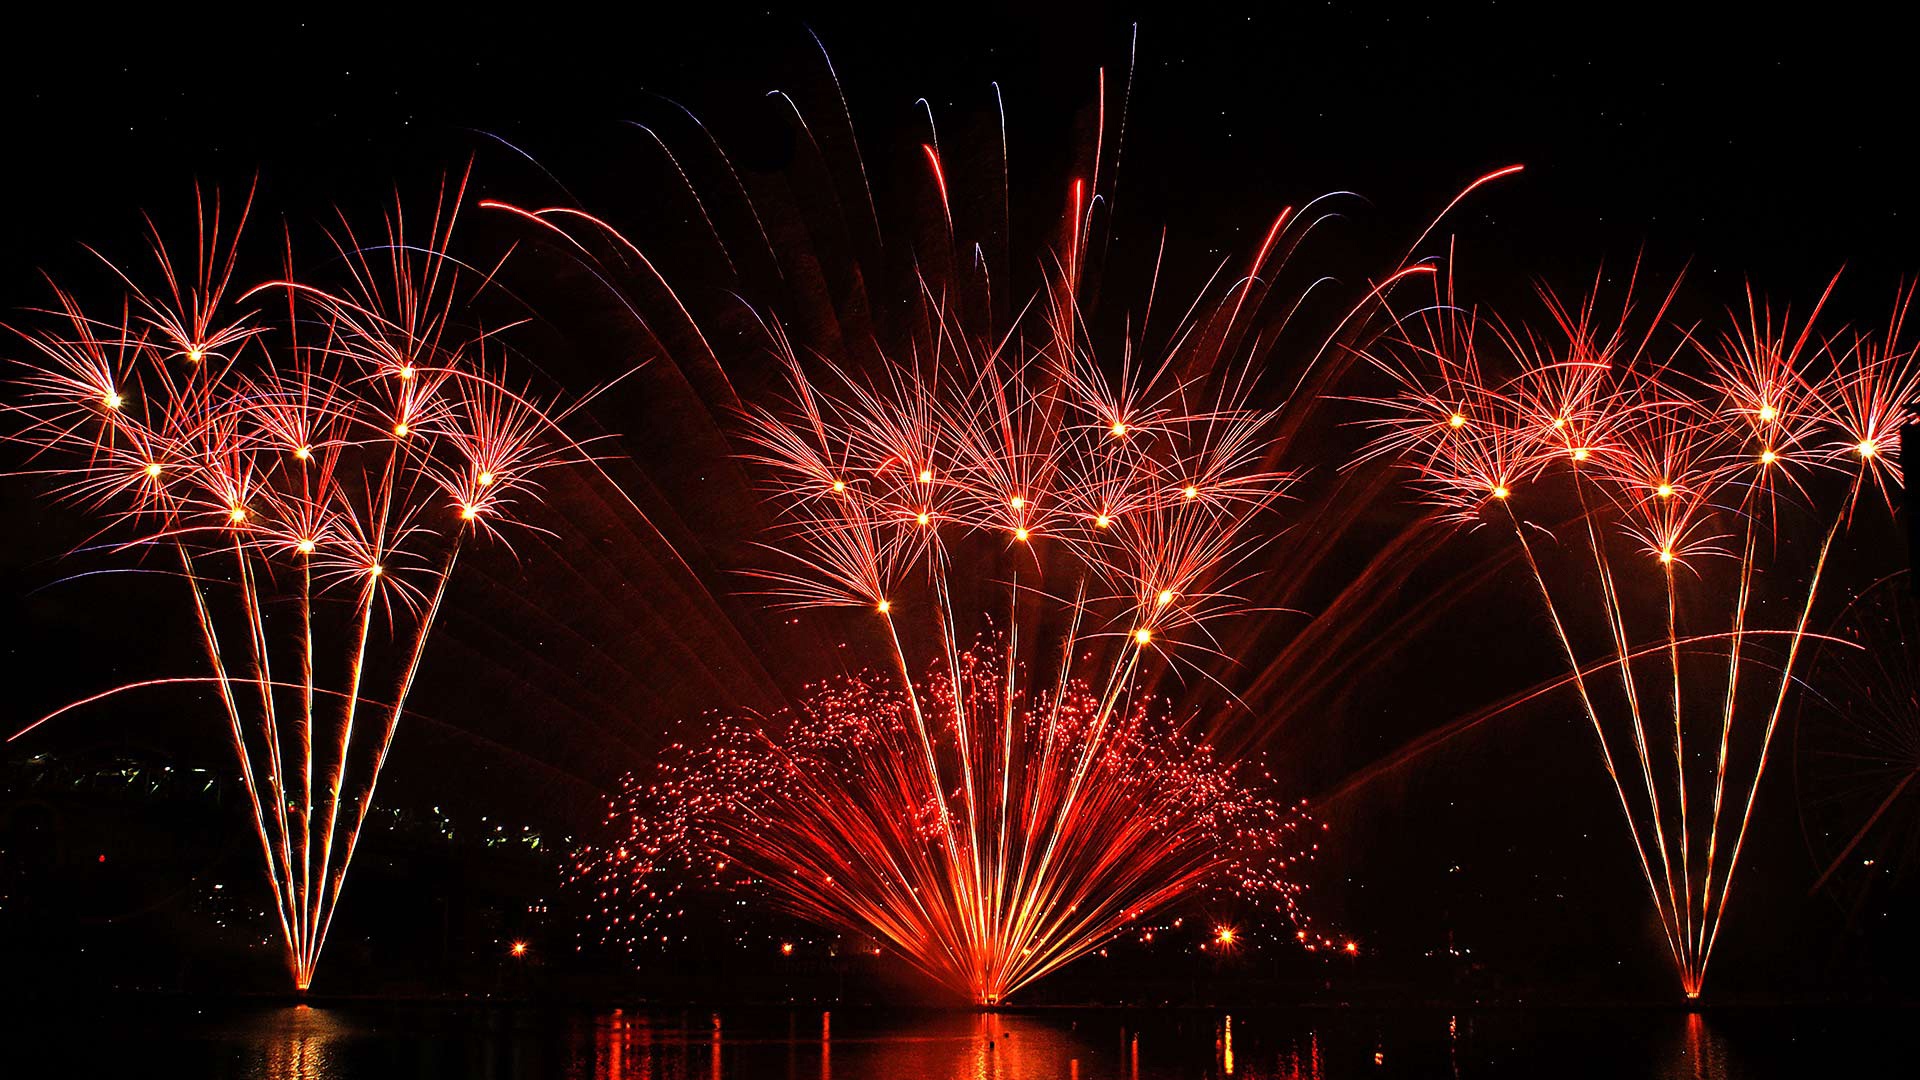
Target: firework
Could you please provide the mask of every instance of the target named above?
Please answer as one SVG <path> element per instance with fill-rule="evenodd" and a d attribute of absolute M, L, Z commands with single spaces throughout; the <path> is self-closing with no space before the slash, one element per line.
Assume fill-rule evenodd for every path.
<path fill-rule="evenodd" d="M 1397 382 L 1397 392 L 1376 399 L 1378 436 L 1365 456 L 1392 456 L 1446 519 L 1471 527 L 1495 521 L 1509 528 L 1541 599 L 1614 790 L 1686 994 L 1697 997 L 1716 943 L 1757 795 L 1832 545 L 1865 491 L 1891 492 L 1899 417 L 1917 398 L 1915 354 L 1902 345 L 1899 313 L 1884 336 L 1816 338 L 1813 327 L 1823 301 L 1799 326 L 1755 303 L 1722 339 L 1657 354 L 1652 343 L 1668 305 L 1660 304 L 1639 334 L 1631 303 L 1610 321 L 1593 298 L 1574 308 L 1546 295 L 1558 334 L 1551 340 L 1490 320 L 1443 294 L 1434 308 L 1406 321 L 1373 358 Z M 1783 596 L 1792 616 L 1779 625 L 1759 626 L 1756 614 L 1768 593 Z M 1836 474 L 1851 478 L 1822 533 L 1806 520 L 1834 492 Z M 1521 511 L 1525 503 L 1572 523 L 1555 532 Z M 1597 618 L 1602 645 L 1595 663 L 1580 640 Z"/>
<path fill-rule="evenodd" d="M 649 878 L 661 862 L 735 865 L 804 916 L 889 942 L 923 970 L 978 1002 L 990 1004 L 1101 943 L 1122 927 L 1223 876 L 1292 908 L 1285 839 L 1300 820 L 1242 786 L 1232 769 L 1147 716 L 1150 699 L 1134 691 L 1142 660 L 1210 649 L 1204 625 L 1236 607 L 1234 577 L 1291 478 L 1264 465 L 1273 413 L 1246 407 L 1243 381 L 1225 379 L 1217 389 L 1152 379 L 1121 393 L 1073 345 L 1060 341 L 1026 355 L 959 345 L 871 384 L 829 365 L 827 383 L 813 381 L 792 349 L 782 350 L 791 389 L 784 408 L 749 410 L 750 458 L 763 468 L 787 528 L 771 549 L 783 563 L 754 572 L 775 604 L 867 611 L 899 677 L 861 677 L 819 692 L 777 738 L 732 723 L 645 793 L 655 812 L 632 818 L 627 862 L 599 853 L 597 871 L 641 876 L 623 889 L 660 900 Z M 1016 660 L 1019 638 L 981 653 L 962 647 L 953 595 L 1003 572 L 1013 602 L 1055 600 L 1067 619 L 1049 689 L 1035 689 Z M 1021 575 L 1072 574 L 1072 597 L 1053 597 L 1019 584 Z M 918 683 L 906 640 L 933 642 L 939 659 L 932 677 Z"/>
<path fill-rule="evenodd" d="M 574 870 L 606 936 L 633 939 L 659 933 L 664 915 L 684 903 L 687 884 L 761 894 L 808 922 L 886 944 L 930 977 L 978 1004 L 992 1004 L 1176 902 L 1202 896 L 1282 913 L 1298 922 L 1298 867 L 1317 847 L 1304 807 L 1269 799 L 1235 767 L 1180 734 L 1150 697 L 1110 710 L 1091 687 L 1077 679 L 1037 688 L 1003 645 L 983 644 L 960 653 L 958 671 L 938 667 L 910 691 L 887 677 L 868 674 L 837 679 L 806 696 L 795 714 L 769 725 L 725 720 L 696 748 L 677 747 L 650 782 L 631 780 L 612 806 L 612 842 L 577 852 Z"/>
<path fill-rule="evenodd" d="M 1221 636 L 1228 614 L 1304 609 L 1364 501 L 1336 505 L 1269 561 L 1282 536 L 1275 507 L 1294 489 L 1291 447 L 1333 380 L 1354 362 L 1391 290 L 1432 270 L 1404 260 L 1349 304 L 1319 309 L 1330 278 L 1294 274 L 1292 258 L 1333 212 L 1320 200 L 1277 212 L 1248 260 L 1223 260 L 1188 306 L 1158 300 L 1160 258 L 1134 298 L 1119 335 L 1102 332 L 1083 305 L 1099 290 L 1120 142 L 1109 139 L 1105 72 L 1098 125 L 1082 167 L 1062 183 L 1059 225 L 1034 277 L 1000 252 L 1003 240 L 967 237 L 970 209 L 998 206 L 1006 227 L 1014 174 L 1003 139 L 982 199 L 941 151 L 932 116 L 908 196 L 914 216 L 911 274 L 884 272 L 890 247 L 857 145 L 840 195 L 791 207 L 802 216 L 852 207 L 861 219 L 769 228 L 755 191 L 696 117 L 701 147 L 684 158 L 668 150 L 675 183 L 689 187 L 692 156 L 708 159 L 724 189 L 695 201 L 740 298 L 755 295 L 755 263 L 788 303 L 752 307 L 760 330 L 737 363 L 716 353 L 741 334 L 704 331 L 671 274 L 606 219 L 566 206 L 529 209 L 493 201 L 615 295 L 677 377 L 660 383 L 715 416 L 741 416 L 735 449 L 765 483 L 765 502 L 781 520 L 754 586 L 777 607 L 841 610 L 847 651 L 815 658 L 863 674 L 833 694 L 870 697 L 873 714 L 828 721 L 792 706 L 785 730 L 765 734 L 741 720 L 677 753 L 716 774 L 736 759 L 764 811 L 747 810 L 724 785 L 685 786 L 685 763 L 617 798 L 613 841 L 584 854 L 579 876 L 613 937 L 675 910 L 665 883 L 673 866 L 709 878 L 721 860 L 799 913 L 893 948 L 974 1001 L 996 1000 L 1116 932 L 1111 916 L 1174 902 L 1222 876 L 1213 869 L 1176 889 L 1169 867 L 1231 865 L 1219 832 L 1170 829 L 1164 838 L 1120 827 L 1089 774 L 1142 772 L 1187 744 L 1220 754 L 1201 774 L 1226 783 L 1239 750 L 1215 730 L 1226 718 L 1310 713 L 1309 694 L 1339 690 L 1371 653 L 1351 647 L 1355 610 L 1387 602 L 1418 551 L 1398 540 L 1331 601 L 1338 613 L 1282 640 Z M 862 752 L 819 752 L 824 787 L 754 783 L 800 758 L 817 724 L 865 732 Z M 1105 857 L 1156 870 L 1130 883 L 1104 877 L 1099 858 L 1024 855 L 1102 828 L 1138 845 Z M 884 822 L 934 822 L 908 859 L 905 834 L 815 835 L 813 822 L 833 822 L 838 799 Z M 850 858 L 857 846 L 867 872 L 835 875 L 844 896 L 798 898 L 783 883 L 810 859 Z M 1146 701 L 1184 692 L 1198 699 L 1179 725 L 1130 728 Z M 838 171 L 799 101 L 770 94 L 820 167 Z M 785 839 L 753 859 L 739 854 L 746 826 L 692 821 L 719 808 Z M 857 252 L 841 274 L 836 251 L 788 250 L 776 235 L 847 235 Z M 755 225 L 747 247 L 729 248 L 709 208 L 740 206 Z M 771 355 L 785 372 L 786 400 L 771 407 L 751 392 Z M 1004 683 L 986 703 L 951 673 L 990 667 Z M 962 646 L 985 620 L 1004 629 L 988 660 Z M 1258 710 L 1235 696 L 1242 665 L 1257 665 Z M 1326 334 L 1283 333 L 1298 318 Z M 1276 832 L 1245 838 L 1257 849 L 1280 839 Z M 683 849 L 713 844 L 704 862 Z"/>
<path fill-rule="evenodd" d="M 285 277 L 242 292 L 233 288 L 246 209 L 224 220 L 220 202 L 202 203 L 193 261 L 182 264 L 154 232 L 152 247 L 161 287 L 149 290 L 116 268 L 118 292 L 105 316 L 62 289 L 48 325 L 23 331 L 16 432 L 61 496 L 98 515 L 115 551 L 177 562 L 211 669 L 207 677 L 154 681 L 211 683 L 218 691 L 297 988 L 309 987 L 380 779 L 460 552 L 476 536 L 497 537 L 538 494 L 542 471 L 581 456 L 579 446 L 559 436 L 555 414 L 501 380 L 501 345 L 459 319 L 483 280 L 446 253 L 463 187 L 444 193 L 424 237 L 410 235 L 397 208 L 376 245 L 363 244 L 344 225 L 332 238 L 345 281 L 333 288 Z"/>

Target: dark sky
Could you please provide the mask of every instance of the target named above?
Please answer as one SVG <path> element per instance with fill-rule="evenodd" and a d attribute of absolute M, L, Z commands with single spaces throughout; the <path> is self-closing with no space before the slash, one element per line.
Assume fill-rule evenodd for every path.
<path fill-rule="evenodd" d="M 85 11 L 12 28 L 0 50 L 0 111 L 8 162 L 0 171 L 0 305 L 11 311 L 44 299 L 37 272 L 86 273 L 80 240 L 130 258 L 143 210 L 177 223 L 197 181 L 238 193 L 257 174 L 265 213 L 303 227 L 339 207 L 360 214 L 473 162 L 478 193 L 531 203 L 561 200 L 556 180 L 586 205 L 638 230 L 690 228 L 685 195 L 632 120 L 654 124 L 681 148 L 694 136 L 661 95 L 698 111 L 749 173 L 782 169 L 796 152 L 765 94 L 783 88 L 818 105 L 832 93 L 809 26 L 830 53 L 884 204 L 927 134 L 919 97 L 931 102 L 951 158 L 992 132 L 993 84 L 1004 94 L 1016 177 L 1015 232 L 1051 213 L 1085 133 L 1103 66 L 1113 107 L 1136 55 L 1121 175 L 1121 241 L 1167 228 L 1191 275 L 1216 252 L 1247 250 L 1278 209 L 1333 189 L 1357 192 L 1351 246 L 1374 252 L 1411 238 L 1465 182 L 1495 167 L 1524 162 L 1526 173 L 1480 195 L 1455 220 L 1464 274 L 1502 308 L 1525 311 L 1536 276 L 1578 291 L 1602 265 L 1619 270 L 1641 255 L 1661 275 L 1692 267 L 1684 315 L 1712 318 L 1750 282 L 1771 296 L 1804 304 L 1844 265 L 1839 318 L 1879 317 L 1901 276 L 1918 270 L 1909 29 L 1865 8 L 1802 8 L 1794 18 L 1601 5 L 1460 4 L 1423 12 L 1334 3 L 1136 11 L 1116 6 L 893 5 L 886 13 L 778 12 L 703 4 L 619 16 L 542 4 L 503 18 L 474 13 L 291 16 L 274 9 L 232 21 L 156 10 L 110 18 Z M 456 634 L 448 646 L 459 660 L 524 667 L 496 688 L 526 720 L 481 724 L 495 748 L 474 750 L 423 687 L 422 710 L 448 729 L 401 753 L 397 768 L 426 792 L 447 787 L 441 753 L 509 777 L 559 772 L 597 781 L 638 761 L 647 736 L 579 732 L 598 702 L 684 713 L 662 669 L 629 657 L 599 672 L 577 596 L 512 608 L 517 635 Z M 1520 919 L 1575 919 L 1638 902 L 1603 808 L 1547 830 L 1521 809 L 1451 818 L 1429 807 L 1428 832 L 1403 836 L 1400 815 L 1422 798 L 1450 807 L 1467 792 L 1413 780 L 1399 802 L 1367 818 L 1365 867 L 1380 888 L 1426 889 L 1427 863 L 1501 866 Z M 10 480 L 0 561 L 14 643 L 3 662 L 10 686 L 32 674 L 11 721 L 168 661 L 165 647 L 148 656 L 150 621 L 102 627 L 97 613 L 122 593 L 28 594 L 61 574 L 56 558 L 83 533 Z M 484 571 L 470 614 L 530 592 L 550 551 L 536 546 L 528 563 Z M 1805 875 L 1785 786 L 1778 791 L 1778 876 Z M 580 338 L 555 330 L 569 358 L 552 366 L 604 379 Z M 1515 786 L 1522 804 L 1592 763 L 1566 752 L 1567 768 Z M 1775 929 L 1819 920 L 1781 884 Z M 604 540 L 611 503 L 565 512 Z M 1472 777 L 1499 784 L 1505 746 L 1491 745 Z M 645 445 L 645 423 L 626 414 L 595 419 Z M 118 718 L 157 743 L 155 705 Z M 1563 914 L 1540 898 L 1585 889 L 1596 898 Z M 486 239 L 513 239 L 497 220 L 475 226 Z M 1455 847 L 1430 851 L 1436 829 Z"/>

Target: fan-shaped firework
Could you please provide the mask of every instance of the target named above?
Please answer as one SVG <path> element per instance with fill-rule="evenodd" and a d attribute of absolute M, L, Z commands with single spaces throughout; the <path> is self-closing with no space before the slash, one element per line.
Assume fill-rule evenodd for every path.
<path fill-rule="evenodd" d="M 940 667 L 909 694 L 896 681 L 873 675 L 837 679 L 804 698 L 797 713 L 769 726 L 726 720 L 697 748 L 678 748 L 651 782 L 631 781 L 612 809 L 613 842 L 577 853 L 575 868 L 603 935 L 631 940 L 658 933 L 687 883 L 765 893 L 806 921 L 889 945 L 929 976 L 977 1003 L 992 1004 L 1176 901 L 1216 894 L 1298 918 L 1296 864 L 1317 848 L 1303 806 L 1277 803 L 1239 769 L 1178 733 L 1151 697 L 1110 709 L 1089 685 L 1073 679 L 1037 689 L 1007 649 L 979 646 L 959 654 L 959 675 Z"/>
<path fill-rule="evenodd" d="M 580 456 L 543 407 L 500 380 L 500 346 L 459 319 L 482 280 L 446 253 L 460 196 L 456 189 L 437 207 L 425 237 L 410 236 L 396 208 L 378 245 L 364 246 L 344 227 L 333 240 L 344 278 L 337 289 L 284 278 L 232 295 L 244 211 L 227 224 L 217 201 L 202 214 L 192 263 L 181 264 L 155 234 L 152 246 L 162 288 L 150 291 L 116 268 L 119 291 L 105 312 L 63 290 L 48 325 L 24 331 L 17 432 L 65 498 L 100 516 L 117 549 L 178 561 L 211 667 L 209 677 L 156 680 L 212 683 L 224 709 L 297 987 L 309 986 L 386 760 L 458 556 L 472 536 L 496 533 L 538 495 L 541 471 Z"/>
<path fill-rule="evenodd" d="M 1686 993 L 1697 996 L 1719 932 L 1733 877 L 1831 545 L 1865 490 L 1897 486 L 1898 417 L 1915 401 L 1920 375 L 1897 313 L 1884 335 L 1815 338 L 1811 316 L 1797 328 L 1758 305 L 1715 346 L 1682 342 L 1691 356 L 1653 356 L 1649 344 L 1666 311 L 1664 303 L 1636 338 L 1629 306 L 1609 329 L 1591 300 L 1574 309 L 1547 298 L 1563 339 L 1558 344 L 1485 320 L 1444 296 L 1374 357 L 1400 385 L 1396 394 L 1378 399 L 1380 434 L 1369 454 L 1394 455 L 1447 518 L 1475 526 L 1491 518 L 1509 525 L 1533 576 L 1626 821 Z M 1516 505 L 1550 482 L 1542 507 L 1568 521 L 1565 539 L 1522 514 Z M 1779 626 L 1755 627 L 1752 617 L 1770 585 L 1794 614 Z M 1592 662 L 1575 639 L 1596 615 L 1606 643 Z M 1823 500 L 1833 506 L 1823 539 L 1803 513 Z M 1835 474 L 1851 475 L 1850 488 L 1831 493 Z M 1703 629 L 1682 625 L 1712 611 Z"/>

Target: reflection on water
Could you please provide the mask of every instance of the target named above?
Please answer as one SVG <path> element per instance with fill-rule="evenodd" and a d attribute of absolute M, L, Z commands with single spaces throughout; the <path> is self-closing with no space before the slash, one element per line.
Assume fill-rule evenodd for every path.
<path fill-rule="evenodd" d="M 303 1080 L 459 1076 L 585 1080 L 725 1080 L 729 1078 L 808 1080 L 1341 1080 L 1354 1077 L 1639 1076 L 1692 1080 L 1837 1074 L 1872 1063 L 1890 1034 L 1910 1030 L 1913 1013 L 1750 1011 L 1704 1014 L 1645 1010 L 1551 1009 L 1450 1013 L 1433 1010 L 1050 1010 L 1027 1013 L 643 1009 L 576 1011 L 497 1007 L 375 1006 L 233 1010 L 158 1005 L 78 1018 L 69 1013 L 0 1019 L 9 1048 L 28 1047 L 24 1057 L 9 1053 L 7 1076 L 85 1075 L 75 1062 L 99 1060 L 102 1047 L 126 1054 L 112 1076 L 181 1075 Z"/>
<path fill-rule="evenodd" d="M 352 1030 L 350 1025 L 330 1011 L 302 1005 L 266 1014 L 241 1032 L 252 1031 L 259 1065 L 255 1074 L 265 1080 L 314 1080 L 339 1074 L 333 1065 L 333 1047 Z"/>

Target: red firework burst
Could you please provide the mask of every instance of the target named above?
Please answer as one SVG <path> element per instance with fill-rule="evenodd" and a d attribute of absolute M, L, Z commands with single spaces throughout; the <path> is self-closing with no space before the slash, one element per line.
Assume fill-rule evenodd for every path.
<path fill-rule="evenodd" d="M 1650 355 L 1666 303 L 1636 338 L 1629 303 L 1610 330 L 1600 329 L 1593 298 L 1574 311 L 1547 297 L 1563 340 L 1553 345 L 1485 323 L 1447 298 L 1373 354 L 1400 389 L 1377 401 L 1381 433 L 1367 455 L 1392 455 L 1447 518 L 1476 527 L 1490 518 L 1507 523 L 1536 584 L 1621 808 L 1686 994 L 1697 997 L 1716 943 L 1757 795 L 1833 541 L 1866 487 L 1889 491 L 1889 450 L 1903 415 L 1920 399 L 1915 350 L 1900 340 L 1905 294 L 1885 336 L 1824 341 L 1812 329 L 1826 298 L 1799 325 L 1754 303 L 1717 345 L 1682 342 L 1671 356 Z M 1518 510 L 1521 484 L 1562 493 L 1549 507 L 1572 503 L 1570 537 L 1559 537 Z M 1796 517 L 1827 499 L 1834 473 L 1852 474 L 1822 540 L 1806 543 Z M 1751 625 L 1757 594 L 1768 582 L 1785 591 L 1796 617 L 1774 628 Z M 1597 615 L 1605 643 L 1594 660 L 1575 642 L 1582 624 Z M 1698 354 L 1699 370 L 1688 375 L 1683 348 Z M 1638 567 L 1651 567 L 1657 589 L 1648 589 Z"/>
<path fill-rule="evenodd" d="M 425 240 L 410 235 L 396 208 L 378 245 L 365 245 L 343 227 L 334 242 L 348 279 L 337 289 L 283 277 L 230 299 L 240 225 L 223 226 L 219 201 L 203 210 L 190 273 L 154 239 L 160 288 L 147 290 L 116 269 L 123 293 L 102 317 L 62 289 L 48 325 L 24 331 L 16 439 L 28 444 L 61 495 L 100 515 L 119 549 L 178 560 L 212 674 L 139 683 L 211 682 L 222 703 L 297 988 L 310 985 L 383 769 L 459 554 L 475 534 L 497 536 L 538 493 L 543 470 L 584 457 L 547 407 L 501 381 L 499 351 L 486 332 L 459 322 L 479 278 L 447 253 L 461 187 L 442 194 Z"/>

